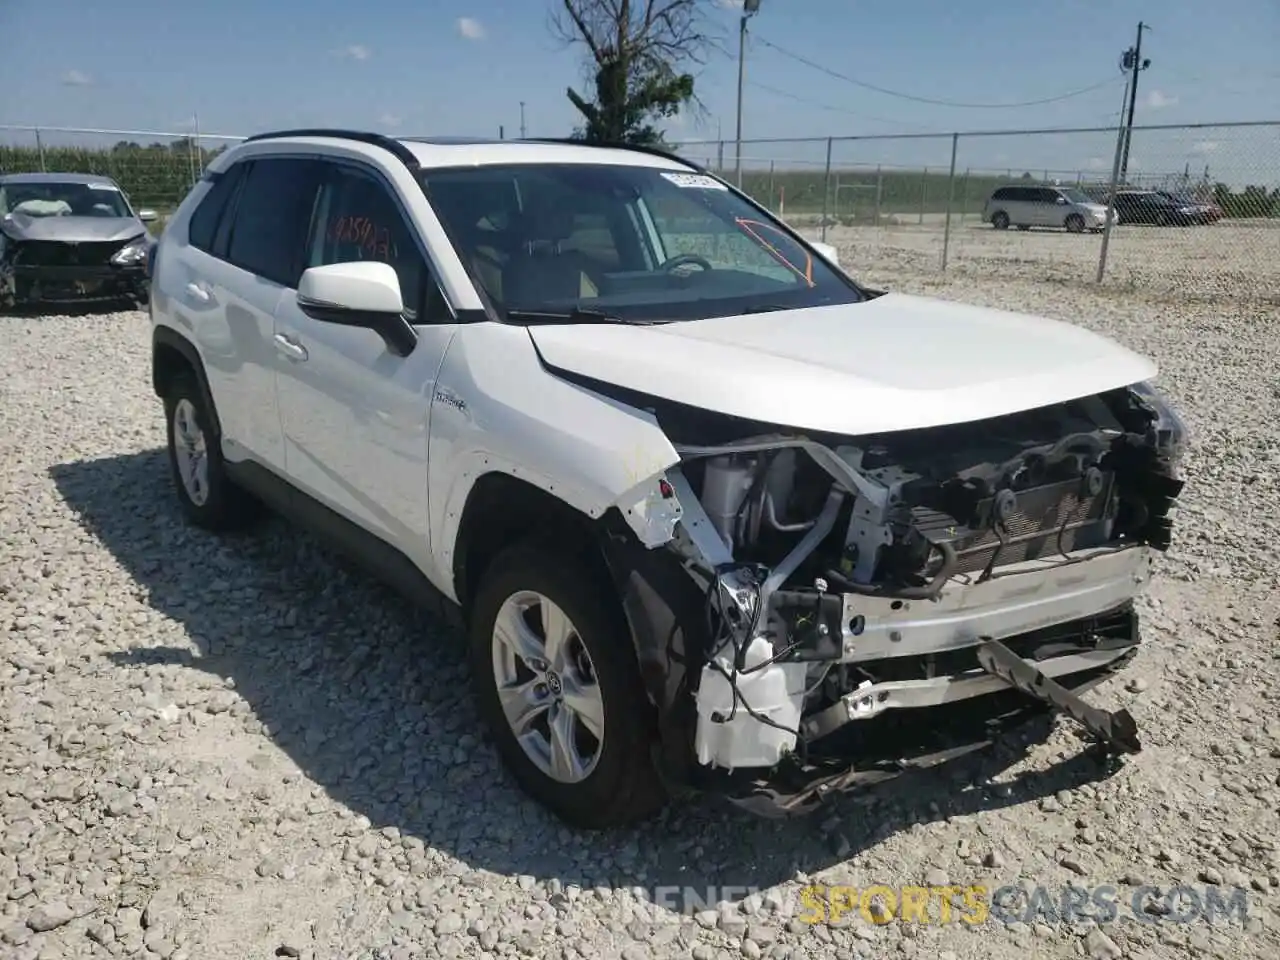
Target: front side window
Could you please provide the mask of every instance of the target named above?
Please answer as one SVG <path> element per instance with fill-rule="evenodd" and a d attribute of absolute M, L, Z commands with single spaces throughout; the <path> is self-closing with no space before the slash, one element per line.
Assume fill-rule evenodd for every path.
<path fill-rule="evenodd" d="M 48 217 L 69 216 L 99 218 L 127 218 L 133 215 L 118 186 L 105 181 L 83 182 L 65 182 L 49 181 L 24 183 L 19 181 L 0 186 L 0 215 L 13 214 L 34 217 Z"/>
<path fill-rule="evenodd" d="M 1094 202 L 1086 193 L 1076 188 L 1064 188 L 1059 191 L 1068 201 L 1078 204 L 1090 204 Z"/>
<path fill-rule="evenodd" d="M 413 314 L 420 295 L 424 273 L 424 262 L 399 209 L 385 187 L 369 175 L 349 167 L 333 165 L 319 198 L 308 253 L 307 267 L 370 260 L 387 263 L 394 268 L 399 279 L 404 304 Z"/>
<path fill-rule="evenodd" d="M 662 322 L 861 301 L 860 291 L 790 236 L 786 229 L 709 177 L 692 172 L 622 165 L 580 164 L 495 165 L 424 172 L 425 192 L 470 272 L 501 313 L 563 313 L 588 310 L 635 322 Z"/>

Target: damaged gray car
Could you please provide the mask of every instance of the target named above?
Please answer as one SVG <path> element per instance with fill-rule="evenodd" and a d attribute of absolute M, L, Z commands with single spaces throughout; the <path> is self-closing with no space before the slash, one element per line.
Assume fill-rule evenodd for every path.
<path fill-rule="evenodd" d="M 23 173 L 0 176 L 0 308 L 45 304 L 127 300 L 142 305 L 148 301 L 147 260 L 153 244 L 145 223 L 156 220 L 155 210 L 135 210 L 119 184 L 107 176 L 63 173 Z"/>

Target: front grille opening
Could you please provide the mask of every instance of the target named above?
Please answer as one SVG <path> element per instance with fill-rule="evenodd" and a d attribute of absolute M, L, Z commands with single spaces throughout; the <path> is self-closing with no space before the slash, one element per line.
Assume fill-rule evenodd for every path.
<path fill-rule="evenodd" d="M 28 240 L 18 245 L 14 263 L 26 266 L 59 267 L 88 266 L 93 267 L 109 265 L 110 260 L 129 240 L 69 242 L 42 240 Z"/>

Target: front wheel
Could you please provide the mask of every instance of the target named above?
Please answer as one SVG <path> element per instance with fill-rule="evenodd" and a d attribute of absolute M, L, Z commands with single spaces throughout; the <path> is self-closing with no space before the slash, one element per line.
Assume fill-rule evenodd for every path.
<path fill-rule="evenodd" d="M 1010 220 L 1007 214 L 1003 211 L 998 211 L 992 216 L 991 221 L 993 227 L 998 230 L 1007 230 L 1010 224 Z"/>
<path fill-rule="evenodd" d="M 495 742 L 499 755 L 521 788 L 568 825 L 586 830 L 633 824 L 655 813 L 666 801 L 651 759 L 653 735 L 652 709 L 644 694 L 627 626 L 607 577 L 572 558 L 532 542 L 509 548 L 490 565 L 476 594 L 469 634 L 470 665 L 480 713 Z"/>

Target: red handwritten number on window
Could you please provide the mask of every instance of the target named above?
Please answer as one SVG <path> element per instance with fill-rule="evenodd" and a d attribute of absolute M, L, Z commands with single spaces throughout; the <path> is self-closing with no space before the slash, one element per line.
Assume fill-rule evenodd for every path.
<path fill-rule="evenodd" d="M 356 245 L 361 253 L 386 262 L 390 260 L 394 253 L 389 229 L 366 217 L 350 216 L 342 216 L 333 221 L 327 235 L 331 243 Z"/>

